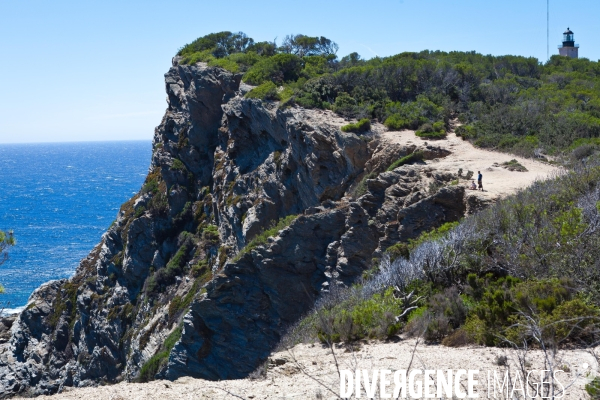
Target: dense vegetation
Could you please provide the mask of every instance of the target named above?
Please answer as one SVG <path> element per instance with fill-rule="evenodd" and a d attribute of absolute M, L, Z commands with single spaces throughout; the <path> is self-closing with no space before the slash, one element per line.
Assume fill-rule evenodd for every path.
<path fill-rule="evenodd" d="M 571 344 L 588 345 L 596 342 L 600 335 L 597 324 L 600 320 L 600 190 L 600 166 L 579 168 L 547 182 L 540 182 L 459 223 L 449 223 L 412 241 L 393 245 L 377 266 L 366 274 L 362 283 L 351 288 L 332 292 L 321 301 L 312 312 L 293 329 L 289 338 L 292 342 L 309 338 L 333 341 L 350 341 L 369 337 L 385 338 L 400 331 L 452 346 L 473 343 L 488 345 L 534 345 L 561 346 Z"/>
<path fill-rule="evenodd" d="M 418 129 L 424 137 L 443 137 L 451 119 L 457 117 L 464 125 L 457 132 L 480 147 L 495 148 L 528 156 L 542 152 L 553 154 L 570 147 L 579 139 L 600 138 L 600 65 L 589 60 L 554 56 L 544 65 L 534 58 L 483 55 L 472 52 L 456 52 L 424 51 L 417 53 L 404 53 L 389 57 L 364 60 L 355 52 L 338 60 L 336 44 L 327 38 L 298 35 L 287 36 L 280 46 L 273 42 L 255 42 L 242 33 L 222 32 L 205 36 L 183 47 L 178 53 L 186 64 L 201 61 L 244 74 L 243 79 L 252 85 L 265 85 L 251 96 L 312 108 L 329 108 L 347 118 L 370 119 L 385 123 L 391 129 Z"/>

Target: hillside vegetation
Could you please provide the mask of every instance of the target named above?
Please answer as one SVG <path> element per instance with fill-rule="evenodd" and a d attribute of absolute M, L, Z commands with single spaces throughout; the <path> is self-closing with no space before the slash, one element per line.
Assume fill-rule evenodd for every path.
<path fill-rule="evenodd" d="M 600 255 L 600 214 L 599 167 L 583 167 L 550 181 L 539 183 L 456 225 L 447 225 L 409 243 L 396 243 L 360 285 L 328 295 L 290 334 L 294 341 L 307 336 L 324 340 L 349 341 L 367 337 L 386 337 L 402 331 L 449 344 L 477 343 L 495 345 L 533 340 L 533 324 L 541 332 L 538 338 L 558 345 L 597 340 L 596 323 L 600 315 L 600 269 L 597 261 Z M 391 130 L 411 129 L 424 139 L 444 138 L 454 117 L 461 122 L 455 133 L 477 146 L 528 156 L 547 154 L 572 154 L 577 161 L 591 156 L 600 144 L 600 65 L 589 60 L 553 56 L 545 65 L 530 57 L 481 55 L 474 52 L 423 51 L 367 60 L 354 53 L 338 59 L 338 46 L 328 38 L 289 34 L 279 46 L 276 42 L 255 42 L 243 33 L 222 32 L 201 37 L 178 51 L 184 65 L 201 61 L 243 74 L 243 81 L 256 86 L 246 97 L 280 101 L 280 108 L 296 104 L 306 108 L 330 109 L 343 117 L 360 121 L 343 126 L 342 130 L 360 133 L 370 130 L 370 121 L 382 122 Z M 399 160 L 393 168 L 410 162 L 417 154 Z M 504 167 L 524 171 L 524 166 L 509 163 Z"/>
<path fill-rule="evenodd" d="M 372 119 L 386 124 L 391 129 L 418 129 L 427 137 L 443 137 L 451 117 L 457 117 L 464 124 L 456 133 L 482 147 L 498 149 L 528 156 L 541 151 L 551 154 L 571 148 L 597 146 L 593 139 L 600 137 L 600 66 L 595 61 L 554 56 L 545 64 L 532 57 L 480 55 L 474 52 L 443 52 L 437 51 L 407 52 L 389 57 L 364 60 L 356 52 L 338 59 L 336 44 L 328 38 L 299 35 L 288 35 L 279 46 L 276 42 L 255 42 L 243 33 L 220 32 L 202 37 L 183 47 L 178 53 L 185 63 L 205 62 L 244 74 L 243 80 L 258 87 L 249 96 L 281 101 L 286 105 L 297 104 L 304 107 L 330 109 L 347 118 Z"/>
<path fill-rule="evenodd" d="M 409 335 L 423 336 L 427 340 L 453 346 L 475 343 L 486 345 L 536 345 L 541 346 L 592 345 L 599 339 L 600 302 L 600 167 L 595 166 L 566 173 L 552 180 L 538 183 L 459 223 L 447 224 L 412 241 L 392 246 L 378 265 L 365 275 L 362 283 L 347 289 L 333 291 L 322 299 L 312 312 L 293 328 L 284 343 L 288 344 L 317 338 L 323 341 L 351 341 L 370 337 L 383 339 L 402 331 Z"/>

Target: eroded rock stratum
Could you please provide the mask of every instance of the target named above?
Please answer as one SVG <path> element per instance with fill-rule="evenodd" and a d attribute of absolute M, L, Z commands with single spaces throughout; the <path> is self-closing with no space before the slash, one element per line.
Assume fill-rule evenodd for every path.
<path fill-rule="evenodd" d="M 245 377 L 266 359 L 288 326 L 309 310 L 316 299 L 333 285 L 348 285 L 355 281 L 389 245 L 415 237 L 445 222 L 457 220 L 474 207 L 472 198 L 467 202 L 463 187 L 446 185 L 453 176 L 439 173 L 424 163 L 384 171 L 391 162 L 417 149 L 413 147 L 382 148 L 375 133 L 362 137 L 340 131 L 338 119 L 330 112 L 297 108 L 278 108 L 278 104 L 243 98 L 247 89 L 240 76 L 199 63 L 191 67 L 176 64 L 165 74 L 168 108 L 154 135 L 152 163 L 145 184 L 135 196 L 122 206 L 117 218 L 71 279 L 50 282 L 37 289 L 11 328 L 10 341 L 3 345 L 0 361 L 0 391 L 4 397 L 17 393 L 40 394 L 56 393 L 66 386 L 83 386 L 156 376 L 172 379 L 185 375 L 216 380 Z M 263 231 L 285 218 L 286 224 L 267 239 L 246 246 Z M 427 160 L 443 157 L 449 153 L 433 146 L 420 146 Z M 360 196 L 351 196 L 361 184 Z"/>

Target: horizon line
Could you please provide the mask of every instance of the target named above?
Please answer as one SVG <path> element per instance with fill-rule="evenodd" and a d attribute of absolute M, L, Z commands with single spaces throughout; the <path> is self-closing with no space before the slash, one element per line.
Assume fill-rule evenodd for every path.
<path fill-rule="evenodd" d="M 116 139 L 112 140 L 88 140 L 66 141 L 58 141 L 36 142 L 0 142 L 0 146 L 3 145 L 25 145 L 32 144 L 30 145 L 39 144 L 63 144 L 86 143 L 98 143 L 121 142 L 152 142 L 152 139 Z"/>

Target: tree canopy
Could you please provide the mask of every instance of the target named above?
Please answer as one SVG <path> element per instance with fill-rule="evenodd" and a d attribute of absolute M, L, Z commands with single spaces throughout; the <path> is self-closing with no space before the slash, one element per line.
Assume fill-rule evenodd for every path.
<path fill-rule="evenodd" d="M 554 56 L 545 65 L 533 57 L 484 55 L 473 52 L 445 52 L 437 51 L 407 52 L 389 57 L 365 60 L 356 52 L 337 59 L 338 45 L 328 38 L 298 34 L 286 36 L 279 47 L 276 42 L 256 42 L 243 33 L 221 32 L 204 36 L 185 46 L 178 53 L 186 64 L 201 61 L 243 74 L 243 80 L 252 85 L 266 85 L 251 96 L 280 101 L 280 106 L 298 105 L 308 108 L 330 109 L 347 118 L 379 120 L 391 129 L 418 129 L 440 123 L 448 129 L 450 120 L 457 118 L 462 124 L 456 133 L 478 146 L 512 152 L 526 156 L 542 151 L 551 154 L 584 146 L 600 147 L 600 67 L 597 61 Z M 270 88 L 273 84 L 280 89 Z"/>

